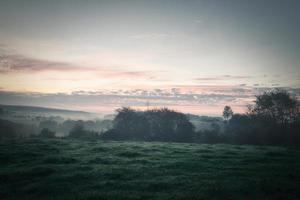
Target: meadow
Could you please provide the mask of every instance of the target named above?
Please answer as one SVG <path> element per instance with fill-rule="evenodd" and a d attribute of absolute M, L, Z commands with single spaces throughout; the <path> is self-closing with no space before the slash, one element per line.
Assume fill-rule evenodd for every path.
<path fill-rule="evenodd" d="M 20 140 L 0 141 L 0 199 L 286 199 L 300 199 L 300 148 L 286 147 L 216 144 L 212 145 L 205 144 L 172 143 L 150 142 L 138 142 L 62 139 L 24 139 Z"/>

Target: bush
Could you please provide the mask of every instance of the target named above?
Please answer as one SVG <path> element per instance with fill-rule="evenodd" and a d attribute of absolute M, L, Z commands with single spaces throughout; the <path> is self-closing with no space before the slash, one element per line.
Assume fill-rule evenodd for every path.
<path fill-rule="evenodd" d="M 87 138 L 96 138 L 98 137 L 98 133 L 97 132 L 85 130 L 83 125 L 81 124 L 76 124 L 71 130 L 69 133 L 69 137 L 72 138 L 82 138 L 80 139 Z"/>
<path fill-rule="evenodd" d="M 46 128 L 43 128 L 41 131 L 39 136 L 41 137 L 48 138 L 54 138 L 55 136 L 55 132 L 50 130 Z"/>
<path fill-rule="evenodd" d="M 192 142 L 194 139 L 194 127 L 188 119 L 186 115 L 182 113 L 176 112 L 165 108 L 161 109 L 156 109 L 145 111 L 137 111 L 130 108 L 123 108 L 116 111 L 118 112 L 113 122 L 113 129 L 109 130 L 102 134 L 102 138 L 106 139 L 129 140 L 156 141 L 162 141 L 185 142 Z"/>
<path fill-rule="evenodd" d="M 10 121 L 6 120 L 4 120 L 0 119 L 0 140 L 2 139 L 6 139 L 13 138 L 17 137 L 15 129 L 16 125 L 16 124 Z"/>

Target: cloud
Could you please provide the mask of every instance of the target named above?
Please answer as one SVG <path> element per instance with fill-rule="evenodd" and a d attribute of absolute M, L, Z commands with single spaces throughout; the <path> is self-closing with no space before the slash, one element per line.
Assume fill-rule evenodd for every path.
<path fill-rule="evenodd" d="M 59 62 L 39 59 L 27 57 L 22 55 L 12 54 L 7 54 L 0 51 L 0 73 L 4 74 L 15 73 L 33 73 L 46 71 L 67 72 L 82 72 L 86 73 L 89 72 L 95 76 L 107 79 L 134 79 L 132 78 L 139 79 L 156 79 L 156 74 L 162 72 L 152 71 L 142 71 L 126 70 L 118 69 L 111 67 L 96 66 L 92 67 L 83 66 L 71 63 L 65 62 Z M 67 80 L 76 81 L 83 80 L 85 79 L 71 78 L 60 78 L 54 77 L 56 78 L 48 78 L 47 80 Z"/>
<path fill-rule="evenodd" d="M 138 34 L 130 36 L 130 38 L 135 39 L 162 39 L 166 38 L 171 37 L 171 35 L 166 33 L 151 33 L 147 34 Z"/>
<path fill-rule="evenodd" d="M 200 81 L 215 81 L 230 80 L 248 79 L 253 78 L 250 76 L 237 76 L 227 75 L 223 75 L 221 76 L 206 77 L 202 77 L 196 78 L 193 80 Z"/>
<path fill-rule="evenodd" d="M 7 55 L 3 54 L 1 55 L 0 56 L 0 73 L 19 72 L 29 72 L 50 71 L 52 70 L 57 71 L 66 71 L 83 70 L 80 67 L 72 65 L 68 63 L 62 62 L 49 61 L 45 60 L 30 58 L 20 55 Z M 85 70 L 89 70 L 91 69 L 87 69 Z"/>
<path fill-rule="evenodd" d="M 200 19 L 196 19 L 192 21 L 197 24 L 202 24 L 203 22 L 204 21 Z"/>
<path fill-rule="evenodd" d="M 81 90 L 70 93 L 47 93 L 25 92 L 13 92 L 2 90 L 0 90 L 0 104 L 28 105 L 80 110 L 88 111 L 92 112 L 111 113 L 117 108 L 124 106 L 129 106 L 142 109 L 145 109 L 148 102 L 151 107 L 168 107 L 183 112 L 189 112 L 197 114 L 221 115 L 222 110 L 225 105 L 229 105 L 237 112 L 244 112 L 247 104 L 252 104 L 255 96 L 256 95 L 274 88 L 261 88 L 237 86 L 213 86 L 209 87 L 205 86 L 195 86 L 193 87 L 184 85 L 179 87 L 161 88 L 156 88 L 147 90 L 143 89 L 123 90 L 109 90 L 87 91 Z M 287 90 L 293 95 L 300 97 L 300 88 L 284 88 Z"/>
<path fill-rule="evenodd" d="M 39 106 L 69 109 L 90 111 L 107 112 L 112 113 L 117 107 L 126 106 L 144 108 L 149 101 L 151 107 L 166 107 L 175 108 L 183 112 L 191 112 L 184 109 L 185 106 L 197 108 L 202 107 L 209 107 L 234 101 L 236 97 L 231 95 L 211 94 L 175 94 L 169 91 L 146 91 L 148 92 L 127 91 L 92 92 L 77 91 L 70 94 L 64 93 L 45 94 L 41 93 L 26 93 L 16 92 L 0 91 L 0 103 L 3 104 L 28 105 L 35 106 Z"/>
<path fill-rule="evenodd" d="M 156 79 L 156 77 L 155 73 L 157 73 L 158 72 L 150 71 L 129 71 L 111 70 L 102 70 L 97 73 L 101 76 L 105 76 L 110 78 L 125 79 L 131 79 L 135 78 L 140 79 L 138 78 L 147 79 Z"/>

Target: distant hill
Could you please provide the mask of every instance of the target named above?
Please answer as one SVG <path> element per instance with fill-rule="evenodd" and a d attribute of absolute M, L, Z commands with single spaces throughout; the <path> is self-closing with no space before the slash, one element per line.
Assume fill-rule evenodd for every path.
<path fill-rule="evenodd" d="M 0 105 L 0 113 L 2 118 L 4 118 L 15 121 L 16 119 L 21 117 L 22 118 L 30 116 L 34 117 L 35 116 L 40 116 L 44 117 L 57 116 L 67 119 L 80 119 L 85 120 L 97 118 L 101 117 L 103 115 L 99 114 L 81 111 L 71 110 L 52 108 L 41 107 L 33 106 L 13 105 Z"/>
<path fill-rule="evenodd" d="M 0 108 L 4 110 L 4 111 L 19 112 L 27 112 L 44 113 L 49 113 L 66 114 L 90 114 L 92 113 L 81 111 L 67 110 L 63 109 L 51 108 L 41 107 L 31 106 L 13 105 L 1 105 L 0 103 Z"/>

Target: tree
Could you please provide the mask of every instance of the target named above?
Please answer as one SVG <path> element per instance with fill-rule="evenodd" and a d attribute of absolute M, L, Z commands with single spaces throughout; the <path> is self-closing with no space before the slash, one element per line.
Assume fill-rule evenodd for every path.
<path fill-rule="evenodd" d="M 43 128 L 40 133 L 41 138 L 42 137 L 49 138 L 54 138 L 55 136 L 55 132 L 50 130 L 46 128 Z"/>
<path fill-rule="evenodd" d="M 147 122 L 143 113 L 135 110 L 128 107 L 122 107 L 124 108 L 117 109 L 117 114 L 113 121 L 113 127 L 118 135 L 118 139 L 130 139 L 137 140 L 142 139 L 146 134 L 147 136 L 147 132 L 149 129 L 147 127 Z"/>
<path fill-rule="evenodd" d="M 58 127 L 58 123 L 56 121 L 52 120 L 43 120 L 45 121 L 41 121 L 39 124 L 39 128 L 42 130 L 43 129 L 47 129 L 51 131 L 55 131 L 53 132 L 57 131 Z"/>
<path fill-rule="evenodd" d="M 276 89 L 256 96 L 255 103 L 254 105 L 248 106 L 248 112 L 242 115 L 236 114 L 231 117 L 226 126 L 226 133 L 231 142 L 241 144 L 258 144 L 262 145 L 293 144 L 299 143 L 299 103 L 296 98 L 294 98 L 286 91 Z"/>
<path fill-rule="evenodd" d="M 226 122 L 227 121 L 233 116 L 233 111 L 230 106 L 225 106 L 223 112 L 223 116 Z"/>
<path fill-rule="evenodd" d="M 261 95 L 256 96 L 255 105 L 251 108 L 250 109 L 250 115 L 254 115 L 259 116 L 264 119 L 267 120 L 273 121 L 277 123 L 282 125 L 296 121 L 297 117 L 299 117 L 299 105 L 296 99 L 290 96 L 290 95 L 287 91 L 283 90 L 276 89 L 276 90 L 268 92 L 265 92 Z"/>
<path fill-rule="evenodd" d="M 251 119 L 248 115 L 242 114 L 234 114 L 230 119 L 226 127 L 226 136 L 229 142 L 236 144 L 261 144 L 261 138 L 258 138 L 262 136 L 261 131 L 265 131 L 262 127 L 260 121 L 255 120 Z"/>
<path fill-rule="evenodd" d="M 6 120 L 0 119 L 0 140 L 2 139 L 13 138 L 17 137 L 16 130 L 17 124 L 13 122 Z"/>
<path fill-rule="evenodd" d="M 84 128 L 82 124 L 75 124 L 73 128 L 71 129 L 69 133 L 69 137 L 78 138 L 83 137 L 85 133 L 85 132 Z"/>
<path fill-rule="evenodd" d="M 80 123 L 75 124 L 75 126 L 70 130 L 69 135 L 70 138 L 79 138 L 84 139 L 84 138 L 88 139 L 90 139 L 88 138 L 93 139 L 98 137 L 98 133 L 93 131 L 86 130 L 85 131 L 84 126 L 83 124 L 79 122 Z"/>
<path fill-rule="evenodd" d="M 124 107 L 126 108 L 117 109 L 117 114 L 113 122 L 113 129 L 105 132 L 102 136 L 107 139 L 132 140 L 157 141 L 164 141 L 187 142 L 192 141 L 194 136 L 194 127 L 188 119 L 185 114 L 173 111 L 166 108 L 159 109 L 155 109 L 144 111 L 139 111 Z"/>

